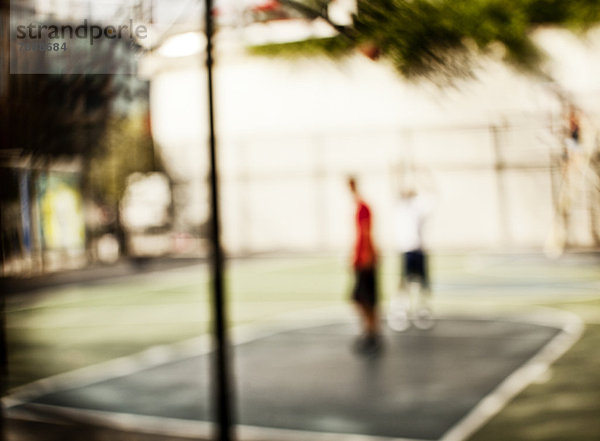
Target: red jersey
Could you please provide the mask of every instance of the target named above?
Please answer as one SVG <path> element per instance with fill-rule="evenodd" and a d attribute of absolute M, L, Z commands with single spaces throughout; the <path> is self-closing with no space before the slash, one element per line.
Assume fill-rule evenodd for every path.
<path fill-rule="evenodd" d="M 362 269 L 373 268 L 375 264 L 375 252 L 371 236 L 371 230 L 372 218 L 370 209 L 364 201 L 359 200 L 357 205 L 356 218 L 356 241 L 353 259 L 353 265 L 355 269 Z"/>

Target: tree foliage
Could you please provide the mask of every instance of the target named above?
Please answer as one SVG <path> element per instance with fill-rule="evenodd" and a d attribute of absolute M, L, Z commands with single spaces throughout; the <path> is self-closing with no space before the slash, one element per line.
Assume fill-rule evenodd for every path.
<path fill-rule="evenodd" d="M 469 58 L 474 52 L 485 53 L 500 49 L 506 61 L 519 68 L 536 72 L 543 56 L 531 38 L 531 32 L 538 27 L 544 25 L 564 26 L 579 31 L 591 26 L 600 20 L 600 0 L 414 0 L 410 1 L 398 0 L 360 0 L 354 24 L 358 40 L 369 41 L 378 46 L 385 55 L 389 57 L 399 71 L 408 77 L 430 75 L 440 73 L 452 76 L 470 72 Z"/>
<path fill-rule="evenodd" d="M 90 190 L 90 195 L 93 199 L 109 205 L 116 205 L 121 199 L 125 190 L 127 179 L 132 173 L 154 171 L 161 167 L 154 155 L 153 143 L 147 127 L 146 114 L 137 112 L 123 117 L 115 116 L 111 117 L 108 122 L 106 132 L 101 142 L 102 148 L 99 154 L 94 155 L 91 159 L 89 170 L 86 176 L 86 183 Z"/>
<path fill-rule="evenodd" d="M 335 26 L 341 33 L 336 39 L 343 39 L 351 44 L 329 43 L 321 45 L 325 52 L 331 47 L 338 51 L 332 54 L 340 54 L 339 47 L 356 48 L 368 46 L 377 50 L 370 54 L 381 55 L 391 61 L 397 70 L 407 78 L 438 77 L 450 78 L 469 75 L 475 54 L 500 54 L 505 61 L 522 70 L 538 73 L 543 54 L 531 38 L 532 32 L 542 26 L 560 26 L 580 33 L 600 22 L 600 0 L 358 0 L 357 11 L 350 26 Z M 296 8 L 309 18 L 320 17 L 330 22 L 326 8 L 315 6 L 316 0 L 281 0 L 282 4 Z M 272 48 L 271 53 L 285 52 L 284 45 Z M 315 44 L 311 42 L 308 53 L 314 52 Z M 299 52 L 298 45 L 289 47 Z"/>
<path fill-rule="evenodd" d="M 95 149 L 106 127 L 112 97 L 116 94 L 111 76 L 87 75 L 45 75 L 11 75 L 9 85 L 10 91 L 4 102 L 0 128 L 0 135 L 5 141 L 0 148 L 14 151 L 24 156 L 30 156 L 46 160 L 84 156 Z"/>
<path fill-rule="evenodd" d="M 107 128 L 109 118 L 117 111 L 118 100 L 127 99 L 131 89 L 119 73 L 126 71 L 131 63 L 130 56 L 132 50 L 125 41 L 104 39 L 94 43 L 93 48 L 85 45 L 70 45 L 70 57 L 50 57 L 39 51 L 30 51 L 21 59 L 9 60 L 9 50 L 0 54 L 0 120 L 0 152 L 12 157 L 30 158 L 39 163 L 49 162 L 59 159 L 87 158 L 102 147 L 101 140 Z M 11 16 L 4 0 L 0 5 L 0 20 L 8 38 L 10 30 L 8 23 Z M 21 66 L 26 74 L 9 74 L 9 62 Z M 34 22 L 40 18 L 26 16 Z M 8 48 L 8 39 L 2 43 Z M 70 62 L 77 59 L 75 65 Z"/>

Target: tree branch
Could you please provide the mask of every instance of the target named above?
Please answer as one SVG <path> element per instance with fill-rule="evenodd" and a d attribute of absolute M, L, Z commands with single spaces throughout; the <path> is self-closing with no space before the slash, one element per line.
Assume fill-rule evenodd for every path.
<path fill-rule="evenodd" d="M 317 18 L 321 18 L 342 35 L 346 37 L 352 41 L 356 41 L 356 36 L 352 29 L 346 26 L 339 25 L 333 22 L 328 16 L 326 7 L 320 10 L 317 10 L 305 4 L 295 0 L 278 0 L 283 5 L 288 6 L 296 10 L 308 18 L 314 19 Z"/>

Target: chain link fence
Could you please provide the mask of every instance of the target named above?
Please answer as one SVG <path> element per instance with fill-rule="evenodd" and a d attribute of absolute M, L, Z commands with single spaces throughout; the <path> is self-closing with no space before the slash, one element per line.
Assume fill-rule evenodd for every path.
<path fill-rule="evenodd" d="M 385 251 L 393 250 L 394 206 L 402 187 L 412 186 L 435 197 L 436 207 L 427 228 L 428 245 L 436 249 L 465 249 L 542 250 L 550 246 L 591 247 L 598 245 L 598 208 L 599 202 L 597 149 L 595 144 L 586 148 L 581 164 L 577 170 L 568 165 L 564 153 L 563 130 L 558 117 L 523 117 L 518 122 L 507 121 L 497 125 L 454 127 L 424 127 L 396 130 L 359 130 L 355 132 L 260 135 L 221 140 L 221 169 L 225 245 L 231 254 L 276 251 L 346 250 L 351 242 L 353 223 L 353 205 L 345 185 L 348 174 L 357 177 L 364 197 L 372 206 L 375 218 L 375 234 L 380 248 Z M 557 243 L 557 228 L 561 228 L 562 242 Z"/>

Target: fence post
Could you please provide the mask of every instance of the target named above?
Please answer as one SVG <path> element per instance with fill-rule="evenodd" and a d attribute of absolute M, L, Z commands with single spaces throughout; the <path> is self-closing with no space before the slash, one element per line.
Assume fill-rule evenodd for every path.
<path fill-rule="evenodd" d="M 506 193 L 506 189 L 504 183 L 504 177 L 506 166 L 502 153 L 502 149 L 500 139 L 500 128 L 494 125 L 490 127 L 492 138 L 492 144 L 494 155 L 494 167 L 496 183 L 499 219 L 499 230 L 501 242 L 504 244 L 511 243 L 511 237 L 509 225 L 510 218 L 509 213 L 508 201 Z M 506 130 L 506 126 L 502 127 Z"/>

